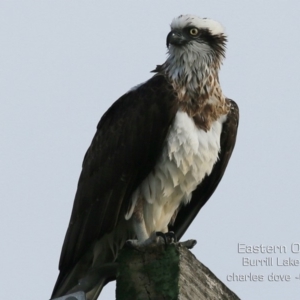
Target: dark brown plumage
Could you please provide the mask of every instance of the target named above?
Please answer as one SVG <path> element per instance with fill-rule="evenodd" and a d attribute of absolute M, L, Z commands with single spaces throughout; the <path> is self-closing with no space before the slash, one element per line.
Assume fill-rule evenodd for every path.
<path fill-rule="evenodd" d="M 106 283 L 115 278 L 115 261 L 118 253 L 128 239 L 136 239 L 138 234 L 144 235 L 141 231 L 144 215 L 143 204 L 152 205 L 142 192 L 138 195 L 139 201 L 133 202 L 132 196 L 150 174 L 154 178 L 158 161 L 163 167 L 166 160 L 160 161 L 170 133 L 178 135 L 181 129 L 191 128 L 196 137 L 196 142 L 207 144 L 207 149 L 203 145 L 196 150 L 190 145 L 193 152 L 190 168 L 194 161 L 198 164 L 190 177 L 174 162 L 174 158 L 167 158 L 173 171 L 169 178 L 161 180 L 160 192 L 154 196 L 154 201 L 164 199 L 164 189 L 171 177 L 182 174 L 180 183 L 173 183 L 171 190 L 180 187 L 179 202 L 173 202 L 172 194 L 166 201 L 171 212 L 162 217 L 168 226 L 163 228 L 174 231 L 180 239 L 200 210 L 216 189 L 225 171 L 235 144 L 239 119 L 238 108 L 235 102 L 225 98 L 219 85 L 218 72 L 224 54 L 226 38 L 220 25 L 214 21 L 202 20 L 192 16 L 180 16 L 174 23 L 176 28 L 168 36 L 168 43 L 171 53 L 164 65 L 156 67 L 157 74 L 140 86 L 131 90 L 116 101 L 102 117 L 97 127 L 97 131 L 84 158 L 70 221 L 63 245 L 59 266 L 60 272 L 51 298 L 82 290 L 86 292 L 88 300 L 95 300 Z M 186 22 L 204 25 L 205 29 L 199 32 L 197 38 L 190 37 L 184 33 Z M 187 119 L 178 127 L 174 128 L 177 113 L 185 114 Z M 194 185 L 193 190 L 184 189 L 185 180 Z M 186 152 L 178 150 L 174 155 L 181 154 L 184 161 Z M 181 142 L 177 142 L 171 147 L 184 148 Z M 184 127 L 184 123 L 192 121 L 194 127 Z M 203 152 L 210 157 L 200 163 Z M 201 178 L 197 176 L 202 167 L 206 168 Z M 160 175 L 168 177 L 168 171 L 164 170 Z M 133 208 L 127 221 L 124 216 Z M 194 64 L 186 64 L 190 59 L 195 59 Z M 183 200 L 188 192 L 191 200 Z M 209 132 L 215 122 L 217 127 Z M 213 31 L 207 30 L 210 25 Z M 190 137 L 188 131 L 185 136 Z M 209 146 L 215 147 L 213 151 Z M 170 221 L 169 215 L 173 216 Z"/>
<path fill-rule="evenodd" d="M 153 168 L 161 153 L 163 144 L 178 107 L 178 103 L 171 86 L 167 79 L 161 75 L 156 75 L 145 84 L 137 89 L 129 92 L 116 101 L 102 117 L 97 127 L 97 131 L 84 159 L 70 222 L 66 235 L 59 264 L 60 272 L 52 297 L 56 297 L 67 293 L 87 271 L 92 265 L 93 256 L 71 280 L 68 278 L 70 271 L 82 258 L 87 251 L 91 252 L 96 240 L 100 240 L 105 234 L 114 230 L 127 211 L 131 194 Z M 170 227 L 180 239 L 199 211 L 210 197 L 221 180 L 234 147 L 238 123 L 238 107 L 233 101 L 229 100 L 231 104 L 231 110 L 223 127 L 221 139 L 221 152 L 219 158 L 212 171 L 194 192 L 190 203 L 180 209 L 174 224 Z M 133 234 L 128 236 L 125 240 L 133 237 Z M 70 283 L 65 285 L 66 278 Z"/>
<path fill-rule="evenodd" d="M 164 76 L 155 76 L 137 90 L 129 92 L 116 101 L 102 117 L 97 127 L 97 131 L 83 161 L 83 168 L 80 176 L 69 227 L 66 236 L 60 260 L 60 268 L 67 268 L 74 264 L 93 240 L 114 229 L 120 217 L 124 217 L 128 207 L 131 194 L 152 169 L 160 154 L 166 135 L 178 108 L 175 96 L 171 87 Z"/>

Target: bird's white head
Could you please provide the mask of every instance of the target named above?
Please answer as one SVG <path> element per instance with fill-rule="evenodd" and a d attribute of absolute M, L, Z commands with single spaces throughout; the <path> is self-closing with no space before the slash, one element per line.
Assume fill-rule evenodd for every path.
<path fill-rule="evenodd" d="M 225 55 L 225 51 L 227 39 L 224 29 L 221 24 L 211 19 L 202 18 L 192 15 L 181 15 L 174 19 L 171 24 L 171 30 L 167 37 L 168 59 L 164 65 L 165 69 L 170 77 L 175 80 L 180 77 L 189 78 L 194 74 L 197 74 L 201 78 L 205 77 L 206 70 L 213 70 L 217 73 Z"/>
<path fill-rule="evenodd" d="M 206 18 L 201 18 L 197 16 L 193 15 L 181 15 L 178 17 L 174 18 L 170 26 L 171 26 L 171 30 L 181 30 L 188 27 L 194 27 L 198 29 L 199 30 L 208 30 L 213 35 L 225 35 L 225 31 L 222 25 L 216 21 Z"/>

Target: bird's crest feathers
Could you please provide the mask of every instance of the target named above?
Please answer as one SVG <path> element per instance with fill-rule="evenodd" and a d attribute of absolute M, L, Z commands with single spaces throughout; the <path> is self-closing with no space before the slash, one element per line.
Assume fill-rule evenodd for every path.
<path fill-rule="evenodd" d="M 188 14 L 186 15 L 181 15 L 178 17 L 174 18 L 170 26 L 171 26 L 172 31 L 174 29 L 180 29 L 184 28 L 188 26 L 194 26 L 200 29 L 207 29 L 214 35 L 226 35 L 224 27 L 218 22 L 214 20 L 206 18 L 201 18 L 197 16 Z"/>

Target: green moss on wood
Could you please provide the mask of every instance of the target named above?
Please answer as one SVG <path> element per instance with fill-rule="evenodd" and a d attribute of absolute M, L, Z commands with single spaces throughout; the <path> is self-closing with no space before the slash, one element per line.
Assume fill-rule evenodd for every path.
<path fill-rule="evenodd" d="M 177 250 L 174 245 L 167 245 L 159 254 L 158 259 L 154 260 L 144 266 L 143 271 L 147 274 L 148 278 L 152 280 L 155 288 L 156 293 L 167 299 L 177 299 L 179 291 L 178 283 L 179 275 L 179 254 Z"/>
<path fill-rule="evenodd" d="M 179 278 L 179 252 L 176 245 L 170 244 L 172 245 L 164 245 L 148 248 L 146 252 L 140 252 L 133 249 L 123 249 L 118 259 L 119 267 L 117 282 L 117 300 L 134 299 L 147 299 L 152 297 L 150 296 L 159 295 L 159 299 L 168 299 L 172 300 L 178 299 L 179 288 L 178 284 Z"/>

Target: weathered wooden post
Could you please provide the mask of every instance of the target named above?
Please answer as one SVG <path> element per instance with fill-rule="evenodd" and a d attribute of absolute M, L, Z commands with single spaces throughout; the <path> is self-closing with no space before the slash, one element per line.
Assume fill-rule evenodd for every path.
<path fill-rule="evenodd" d="M 187 248 L 178 244 L 170 244 L 151 247 L 147 247 L 144 252 L 126 248 L 122 250 L 118 259 L 119 265 L 117 279 L 116 300 L 125 300 L 132 299 L 136 300 L 153 299 L 158 300 L 162 299 L 167 300 L 205 300 L 209 299 L 228 300 L 237 300 L 240 298 L 229 289 L 207 268 L 200 262 L 195 257 Z"/>

